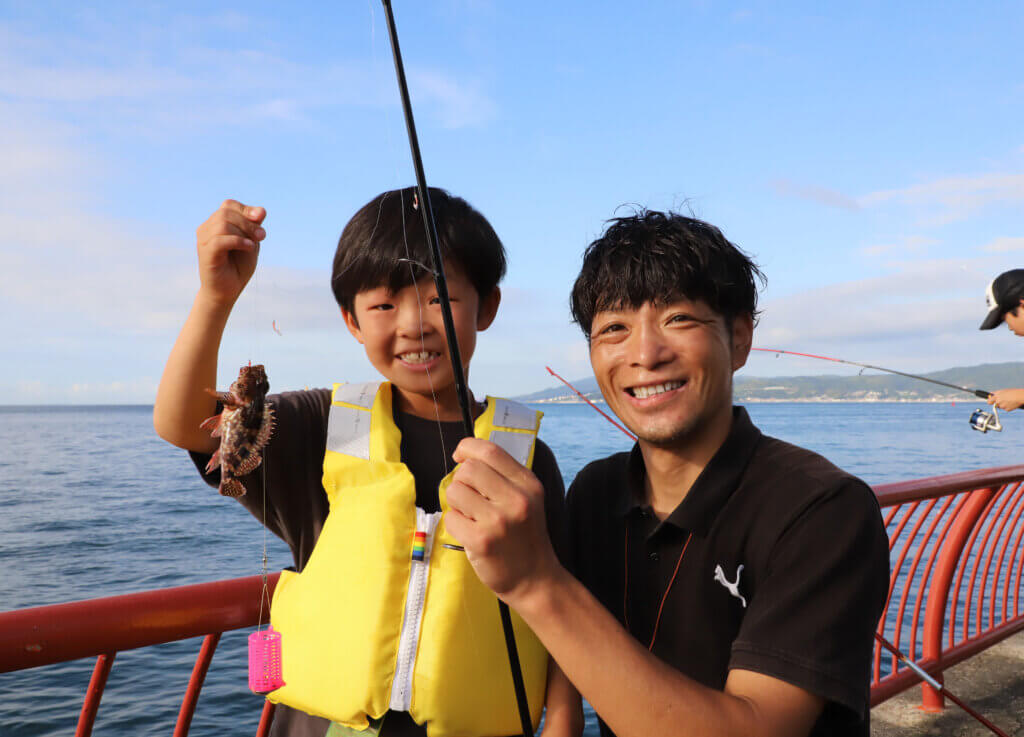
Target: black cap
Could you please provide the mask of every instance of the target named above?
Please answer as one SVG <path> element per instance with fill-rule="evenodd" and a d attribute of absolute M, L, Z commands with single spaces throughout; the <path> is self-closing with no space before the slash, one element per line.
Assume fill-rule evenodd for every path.
<path fill-rule="evenodd" d="M 1024 296 L 1024 269 L 1014 269 L 1001 274 L 990 283 L 986 291 L 986 301 L 989 311 L 980 327 L 981 331 L 994 328 L 1003 322 L 1004 315 L 1019 306 Z"/>

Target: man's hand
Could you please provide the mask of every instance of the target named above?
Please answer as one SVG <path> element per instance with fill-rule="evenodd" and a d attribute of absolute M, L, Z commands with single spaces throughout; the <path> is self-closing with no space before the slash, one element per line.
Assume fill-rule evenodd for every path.
<path fill-rule="evenodd" d="M 1024 405 L 1024 389 L 1003 389 L 992 393 L 987 400 L 990 405 L 994 405 L 1000 409 L 1011 411 L 1019 408 Z"/>
<path fill-rule="evenodd" d="M 493 443 L 475 438 L 465 438 L 461 442 L 452 456 L 460 466 L 445 494 L 450 510 L 446 518 L 447 529 L 465 548 L 469 559 L 481 581 L 511 606 L 528 594 L 533 584 L 549 578 L 561 569 L 549 539 L 545 519 L 543 486 L 534 474 Z"/>
<path fill-rule="evenodd" d="M 247 206 L 228 198 L 197 230 L 197 247 L 201 287 L 200 291 L 215 303 L 230 308 L 237 299 L 255 271 L 259 249 L 259 243 L 267 234 L 261 225 L 267 213 L 264 208 Z"/>

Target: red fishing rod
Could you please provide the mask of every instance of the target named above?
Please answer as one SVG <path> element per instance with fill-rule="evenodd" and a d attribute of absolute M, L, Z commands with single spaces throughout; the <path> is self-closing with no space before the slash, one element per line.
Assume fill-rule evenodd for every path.
<path fill-rule="evenodd" d="M 1011 737 L 983 716 L 968 706 L 953 694 L 942 684 L 932 677 L 923 669 L 912 661 L 880 634 L 876 630 L 874 638 L 924 681 L 948 698 L 967 713 L 1000 737 Z M 545 367 L 549 373 L 557 378 L 589 405 L 635 441 L 636 436 L 600 409 L 597 405 L 549 367 Z M 825 359 L 838 361 L 840 359 Z M 778 351 L 784 353 L 790 353 L 786 351 Z M 756 350 L 768 350 L 766 349 L 752 349 Z M 817 356 L 811 357 L 822 358 Z"/>
<path fill-rule="evenodd" d="M 751 350 L 770 353 L 781 354 L 804 357 L 856 366 L 866 369 L 871 369 L 931 383 L 965 392 L 987 400 L 993 393 L 986 390 L 967 387 L 938 380 L 919 375 L 912 374 L 878 366 L 838 358 L 778 349 L 753 347 Z"/>

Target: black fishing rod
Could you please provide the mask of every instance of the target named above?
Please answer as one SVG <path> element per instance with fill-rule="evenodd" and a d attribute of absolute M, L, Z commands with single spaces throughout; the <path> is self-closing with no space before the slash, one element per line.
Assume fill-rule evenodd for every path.
<path fill-rule="evenodd" d="M 462 363 L 456 335 L 435 221 L 420 152 L 392 8 L 390 0 L 382 0 L 386 16 L 389 36 L 417 183 L 419 206 L 422 215 L 426 238 L 431 257 L 434 281 L 441 309 L 457 395 L 459 400 L 465 433 L 470 437 L 475 436 L 471 399 Z M 511 671 L 517 706 L 524 737 L 531 737 L 533 732 L 528 703 L 510 612 L 507 604 L 499 600 L 498 605 Z"/>
<path fill-rule="evenodd" d="M 972 388 L 949 383 L 919 375 L 912 374 L 878 366 L 826 356 L 778 349 L 754 347 L 750 350 L 771 353 L 805 357 L 857 366 L 862 368 L 875 370 L 919 380 L 965 392 L 986 400 L 991 396 L 992 392 L 985 390 Z"/>

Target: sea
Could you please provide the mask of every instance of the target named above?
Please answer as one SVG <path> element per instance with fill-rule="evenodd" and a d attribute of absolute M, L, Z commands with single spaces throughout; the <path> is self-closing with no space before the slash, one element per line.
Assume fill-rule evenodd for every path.
<path fill-rule="evenodd" d="M 289 550 L 239 505 L 202 483 L 187 454 L 161 441 L 152 430 L 151 407 L 143 406 L 0 407 L 0 611 L 260 574 L 264 546 L 273 571 L 291 564 Z M 950 403 L 755 403 L 746 407 L 761 431 L 814 450 L 873 485 L 1022 462 L 1024 421 L 1017 412 L 1001 414 L 1004 431 L 981 433 L 970 429 L 968 419 L 981 401 Z M 108 737 L 171 733 L 201 640 L 196 639 L 117 654 L 92 734 Z M 73 733 L 94 663 L 94 658 L 0 675 L 0 737 L 56 737 Z M 246 630 L 223 635 L 199 701 L 190 734 L 196 737 L 254 736 L 263 699 L 247 689 Z M 567 486 L 588 461 L 632 446 L 624 434 L 585 404 L 540 404 L 545 414 L 541 435 L 557 456 Z M 588 710 L 587 736 L 598 734 L 593 713 Z"/>

